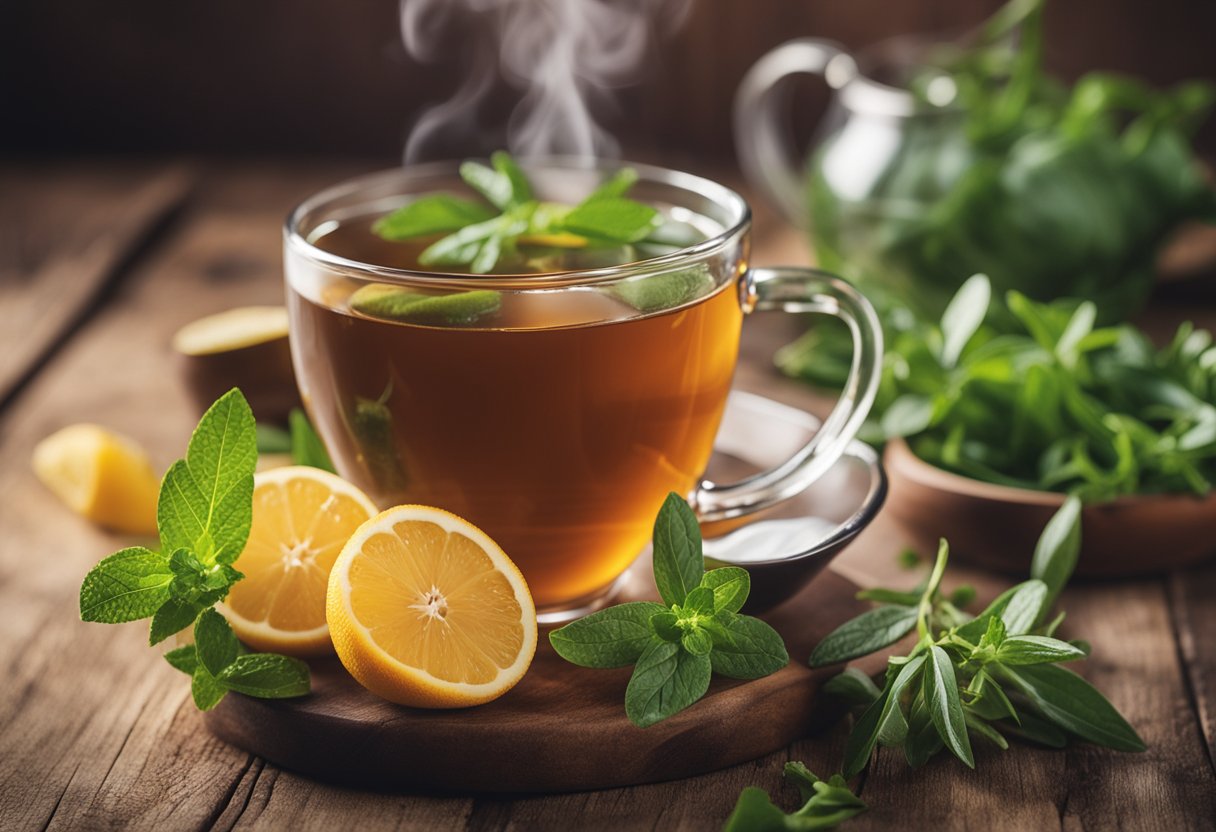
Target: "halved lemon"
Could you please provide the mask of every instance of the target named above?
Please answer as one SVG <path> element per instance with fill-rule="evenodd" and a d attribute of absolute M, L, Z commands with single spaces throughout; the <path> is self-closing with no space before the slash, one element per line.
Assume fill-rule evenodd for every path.
<path fill-rule="evenodd" d="M 326 595 L 330 570 L 349 537 L 378 510 L 359 489 L 337 476 L 313 467 L 292 466 L 260 472 L 255 477 L 252 524 L 248 542 L 234 565 L 246 578 L 236 583 L 220 608 L 241 640 L 258 650 L 300 655 L 315 655 L 332 649 L 326 619 Z"/>
<path fill-rule="evenodd" d="M 365 688 L 390 701 L 421 708 L 450 708 L 482 704 L 503 695 L 521 679 L 534 657 L 537 638 L 535 607 L 523 576 L 499 546 L 482 531 L 461 518 L 437 508 L 410 505 L 391 508 L 365 523 L 349 540 L 331 571 L 326 613 L 334 646 L 344 666 Z"/>
<path fill-rule="evenodd" d="M 32 463 L 38 478 L 74 511 L 102 526 L 126 533 L 155 535 L 157 531 L 156 512 L 159 482 L 146 454 L 136 442 L 97 425 L 75 424 L 64 428 L 39 442 L 34 449 Z"/>

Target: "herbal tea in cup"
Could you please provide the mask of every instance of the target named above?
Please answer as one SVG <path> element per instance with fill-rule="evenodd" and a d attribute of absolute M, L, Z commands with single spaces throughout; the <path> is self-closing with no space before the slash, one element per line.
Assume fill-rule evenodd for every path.
<path fill-rule="evenodd" d="M 740 196 L 708 180 L 658 168 L 544 160 L 519 167 L 502 153 L 489 165 L 422 165 L 356 180 L 319 194 L 293 212 L 287 226 L 286 263 L 293 358 L 303 399 L 340 472 L 384 507 L 407 502 L 435 506 L 467 518 L 496 540 L 524 573 L 543 620 L 561 620 L 597 604 L 650 540 L 655 515 L 668 491 L 686 494 L 702 519 L 735 518 L 796 494 L 831 465 L 863 420 L 873 398 L 882 337 L 868 304 L 842 280 L 807 269 L 749 269 L 747 261 L 750 213 Z M 755 307 L 824 312 L 846 319 L 857 343 L 853 375 L 833 416 L 812 442 L 787 464 L 743 483 L 722 486 L 702 481 L 732 380 L 743 318 Z"/>

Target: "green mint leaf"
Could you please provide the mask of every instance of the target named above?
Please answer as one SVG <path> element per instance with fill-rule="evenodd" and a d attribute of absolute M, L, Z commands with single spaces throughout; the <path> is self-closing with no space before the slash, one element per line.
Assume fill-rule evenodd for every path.
<path fill-rule="evenodd" d="M 175 576 L 185 576 L 199 579 L 200 585 L 206 568 L 189 549 L 180 548 L 173 552 L 169 559 L 169 567 Z"/>
<path fill-rule="evenodd" d="M 324 444 L 313 428 L 305 412 L 298 408 L 293 408 L 289 415 L 289 420 L 291 439 L 291 454 L 293 464 L 317 468 L 332 473 L 337 472 Z"/>
<path fill-rule="evenodd" d="M 193 674 L 198 664 L 195 647 L 192 643 L 169 651 L 164 654 L 165 660 L 174 668 L 189 675 Z"/>
<path fill-rule="evenodd" d="M 152 616 L 169 597 L 173 574 L 165 557 L 143 547 L 130 547 L 104 558 L 85 576 L 80 590 L 79 603 L 81 620 L 91 622 L 118 623 L 132 621 Z"/>
<path fill-rule="evenodd" d="M 673 272 L 636 276 L 616 282 L 610 286 L 609 291 L 612 295 L 640 312 L 647 313 L 677 308 L 712 293 L 716 285 L 714 277 L 706 266 L 700 265 Z"/>
<path fill-rule="evenodd" d="M 622 243 L 635 243 L 644 239 L 661 223 L 661 216 L 656 209 L 646 204 L 619 197 L 603 197 L 581 203 L 568 213 L 562 222 L 562 227 L 565 231 L 594 239 Z"/>
<path fill-rule="evenodd" d="M 1041 581 L 1033 579 L 1016 586 L 1000 616 L 1008 635 L 1019 635 L 1029 632 L 1038 620 L 1045 606 L 1048 595 L 1047 585 Z"/>
<path fill-rule="evenodd" d="M 685 651 L 695 656 L 705 656 L 709 654 L 714 646 L 711 634 L 704 629 L 698 628 L 684 632 L 679 642 Z"/>
<path fill-rule="evenodd" d="M 859 591 L 855 597 L 859 600 L 871 601 L 880 604 L 887 604 L 913 607 L 919 604 L 921 596 L 921 591 L 901 591 L 883 588 L 872 588 Z"/>
<path fill-rule="evenodd" d="M 716 643 L 710 657 L 714 672 L 727 677 L 739 679 L 757 679 L 779 671 L 789 663 L 789 655 L 781 637 L 768 623 L 750 616 L 738 615 L 725 626 L 730 636 L 730 641 L 726 643 Z"/>
<path fill-rule="evenodd" d="M 425 295 L 405 288 L 383 284 L 368 284 L 353 293 L 348 301 L 352 309 L 364 315 L 409 323 L 450 325 L 466 324 L 497 311 L 501 305 L 501 295 L 497 291 L 479 290 L 443 295 Z"/>
<path fill-rule="evenodd" d="M 679 615 L 669 610 L 665 610 L 652 616 L 649 621 L 652 631 L 665 641 L 679 643 L 685 631 L 679 626 Z"/>
<path fill-rule="evenodd" d="M 309 666 L 301 660 L 276 654 L 255 653 L 239 655 L 217 675 L 216 680 L 231 690 L 258 698 L 288 698 L 306 695 L 310 690 Z"/>
<path fill-rule="evenodd" d="M 646 647 L 638 661 L 626 690 L 625 707 L 628 718 L 636 725 L 644 728 L 670 717 L 699 700 L 707 691 L 711 675 L 711 665 L 709 656 L 695 656 L 682 649 L 680 645 L 656 640 Z"/>
<path fill-rule="evenodd" d="M 513 158 L 506 151 L 495 151 L 491 156 L 491 162 L 494 168 L 501 176 L 505 177 L 509 185 L 509 205 L 519 205 L 531 201 L 533 196 L 531 187 L 525 175 Z"/>
<path fill-rule="evenodd" d="M 941 323 L 943 342 L 941 353 L 941 364 L 950 369 L 956 365 L 964 349 L 981 325 L 986 317 L 991 299 L 991 285 L 986 275 L 978 274 L 973 276 L 962 285 L 945 310 Z"/>
<path fill-rule="evenodd" d="M 737 613 L 743 606 L 750 592 L 750 575 L 744 568 L 727 566 L 707 571 L 702 578 L 701 586 L 712 591 L 714 612 L 727 611 Z"/>
<path fill-rule="evenodd" d="M 822 688 L 823 692 L 843 700 L 852 706 L 868 706 L 881 696 L 882 692 L 868 675 L 856 668 L 849 668 L 825 682 Z"/>
<path fill-rule="evenodd" d="M 398 241 L 441 233 L 447 233 L 492 218 L 493 212 L 481 203 L 445 194 L 437 194 L 417 199 L 378 219 L 372 226 L 374 233 L 386 240 Z"/>
<path fill-rule="evenodd" d="M 1036 623 L 1041 623 L 1075 569 L 1081 546 L 1081 502 L 1076 496 L 1070 496 L 1047 524 L 1037 543 L 1031 566 L 1031 577 L 1041 581 L 1047 586 L 1047 595 Z"/>
<path fill-rule="evenodd" d="M 715 596 L 713 590 L 701 584 L 690 589 L 681 605 L 681 609 L 687 614 L 694 614 L 702 616 L 712 616 L 715 611 Z"/>
<path fill-rule="evenodd" d="M 194 628 L 194 636 L 198 659 L 212 676 L 220 678 L 221 672 L 235 660 L 240 652 L 240 646 L 237 638 L 227 621 L 220 613 L 213 609 L 208 609 L 199 616 Z"/>
<path fill-rule="evenodd" d="M 965 723 L 954 666 L 948 654 L 939 646 L 931 644 L 923 682 L 923 695 L 928 707 L 931 720 L 947 748 L 969 767 L 974 769 L 974 760 Z"/>
<path fill-rule="evenodd" d="M 894 678 L 890 678 L 882 693 L 859 717 L 846 741 L 843 771 L 845 777 L 850 778 L 861 772 L 869 760 L 884 724 L 893 725 L 892 713 L 903 708 L 900 702 L 903 691 L 913 684 L 920 678 L 925 662 L 925 655 L 919 655 L 904 664 Z M 893 732 L 888 726 L 888 734 Z"/>
<path fill-rule="evenodd" d="M 203 416 L 190 441 L 186 457 L 171 466 L 162 483 L 158 505 L 158 524 L 163 550 L 190 549 L 205 564 L 233 562 L 244 548 L 252 518 L 253 474 L 257 459 L 255 422 L 246 400 L 239 390 L 233 389 L 217 400 Z"/>
<path fill-rule="evenodd" d="M 200 612 L 205 607 L 200 602 L 189 599 L 181 599 L 171 598 L 162 605 L 152 617 L 149 634 L 149 645 L 153 646 L 183 630 L 191 626 Z"/>
<path fill-rule="evenodd" d="M 663 605 L 649 602 L 632 602 L 604 609 L 572 622 L 549 633 L 549 639 L 556 652 L 565 660 L 580 666 L 606 668 L 625 666 L 636 662 L 655 635 L 650 625 L 653 615 L 669 612 Z"/>
<path fill-rule="evenodd" d="M 1049 721 L 1087 741 L 1122 751 L 1145 751 L 1146 745 L 1134 730 L 1103 695 L 1081 677 L 1067 669 L 1048 664 L 1019 667 L 1015 670 L 1001 664 L 996 672 L 1015 689 L 1030 700 L 1036 710 Z"/>
<path fill-rule="evenodd" d="M 454 233 L 440 239 L 423 250 L 418 257 L 419 264 L 426 266 L 470 264 L 483 244 L 489 239 L 511 233 L 521 233 L 527 225 L 517 226 L 509 215 L 505 214 L 486 221 L 465 227 Z"/>
<path fill-rule="evenodd" d="M 191 685 L 191 693 L 196 706 L 200 711 L 208 711 L 218 705 L 227 692 L 227 687 L 221 682 L 213 677 L 199 661 L 193 670 Z"/>
<path fill-rule="evenodd" d="M 879 606 L 860 615 L 836 628 L 818 644 L 810 656 L 809 663 L 812 668 L 841 662 L 869 654 L 894 643 L 909 633 L 917 624 L 918 609 L 900 606 Z"/>
<path fill-rule="evenodd" d="M 670 606 L 684 603 L 688 593 L 700 585 L 704 574 L 701 531 L 695 515 L 682 497 L 673 492 L 668 494 L 656 518 L 653 533 L 653 568 L 656 585 L 663 602 Z"/>
<path fill-rule="evenodd" d="M 277 426 L 259 423 L 256 426 L 256 446 L 259 454 L 289 454 L 291 450 L 291 438 L 288 432 Z"/>
<path fill-rule="evenodd" d="M 597 187 L 585 201 L 594 201 L 599 199 L 624 197 L 638 179 L 638 173 L 632 168 L 621 168 Z"/>
<path fill-rule="evenodd" d="M 459 166 L 459 173 L 463 180 L 501 212 L 510 207 L 512 203 L 513 193 L 511 180 L 501 172 L 474 161 L 466 161 Z"/>
<path fill-rule="evenodd" d="M 1086 651 L 1067 642 L 1044 636 L 1023 635 L 1011 637 L 1004 642 L 996 652 L 996 660 L 1006 665 L 1024 665 L 1065 662 L 1086 658 Z"/>

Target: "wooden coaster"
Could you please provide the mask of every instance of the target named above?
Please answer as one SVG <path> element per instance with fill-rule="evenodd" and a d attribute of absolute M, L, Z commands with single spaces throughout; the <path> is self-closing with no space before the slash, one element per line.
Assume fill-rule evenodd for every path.
<path fill-rule="evenodd" d="M 706 696 L 690 708 L 650 728 L 638 729 L 624 716 L 624 691 L 632 669 L 592 670 L 567 664 L 552 651 L 543 628 L 534 662 L 524 679 L 502 698 L 477 708 L 432 711 L 406 708 L 379 699 L 358 685 L 333 658 L 313 662 L 313 694 L 295 700 L 262 700 L 231 693 L 205 719 L 214 735 L 288 769 L 324 780 L 405 791 L 477 793 L 564 792 L 639 784 L 692 776 L 764 756 L 807 734 L 824 712 L 817 708 L 817 689 L 839 669 L 811 671 L 805 663 L 811 649 L 827 633 L 865 607 L 854 599 L 855 585 L 827 569 L 793 600 L 764 616 L 784 637 L 792 659 L 788 667 L 764 679 L 746 682 L 715 677 Z"/>

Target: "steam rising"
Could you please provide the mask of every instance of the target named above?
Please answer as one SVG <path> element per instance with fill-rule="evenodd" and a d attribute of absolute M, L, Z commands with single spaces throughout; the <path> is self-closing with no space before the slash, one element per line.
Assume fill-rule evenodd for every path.
<path fill-rule="evenodd" d="M 450 48 L 450 36 L 457 35 L 465 44 L 469 60 L 466 76 L 452 98 L 425 111 L 410 134 L 405 150 L 406 163 L 437 157 L 448 158 L 472 136 L 488 133 L 480 121 L 482 108 L 500 78 L 523 94 L 506 124 L 507 147 L 517 156 L 560 155 L 611 157 L 618 153 L 618 143 L 597 121 L 591 109 L 613 105 L 612 90 L 636 81 L 646 62 L 654 34 L 679 28 L 693 0 L 401 0 L 400 15 L 404 43 L 409 54 L 420 61 L 434 62 Z"/>

